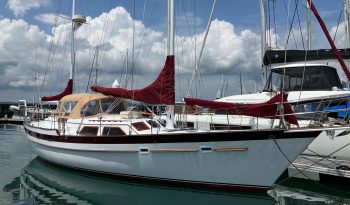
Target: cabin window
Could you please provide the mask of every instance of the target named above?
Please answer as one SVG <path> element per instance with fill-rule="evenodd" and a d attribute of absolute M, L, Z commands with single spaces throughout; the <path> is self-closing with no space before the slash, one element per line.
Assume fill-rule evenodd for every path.
<path fill-rule="evenodd" d="M 160 125 L 156 122 L 158 121 L 152 120 L 147 120 L 147 121 L 151 126 L 153 128 L 160 128 Z"/>
<path fill-rule="evenodd" d="M 306 66 L 308 67 L 300 66 L 302 67 L 297 67 L 277 68 L 273 69 L 270 78 L 265 86 L 264 91 L 270 91 L 275 89 L 279 90 L 290 91 L 302 91 L 325 90 L 332 90 L 333 87 L 336 87 L 340 89 L 343 87 L 337 74 L 337 72 L 334 68 L 326 66 Z"/>
<path fill-rule="evenodd" d="M 112 136 L 125 135 L 125 133 L 121 128 L 117 127 L 104 127 L 103 130 L 102 135 L 105 136 Z"/>
<path fill-rule="evenodd" d="M 113 114 L 117 114 L 121 112 L 122 111 L 126 110 L 125 103 L 124 105 L 124 100 L 120 98 L 113 98 L 111 99 L 104 99 L 99 102 L 101 102 L 101 106 L 102 112 Z"/>
<path fill-rule="evenodd" d="M 220 124 L 211 124 L 211 130 L 242 130 L 251 129 L 251 126 L 240 126 L 236 125 Z"/>
<path fill-rule="evenodd" d="M 93 135 L 91 136 L 96 136 L 98 132 L 98 127 L 90 126 L 85 126 L 80 130 L 79 134 L 81 135 L 88 136 Z"/>
<path fill-rule="evenodd" d="M 192 122 L 186 122 L 186 126 L 189 128 L 194 128 L 194 123 Z"/>
<path fill-rule="evenodd" d="M 147 130 L 150 129 L 144 122 L 134 122 L 136 123 L 132 123 L 132 125 L 136 130 L 141 131 Z"/>
<path fill-rule="evenodd" d="M 101 113 L 99 101 L 97 100 L 93 100 L 91 101 L 90 101 L 82 107 L 81 112 L 81 116 L 84 117 L 96 115 L 100 113 Z"/>
<path fill-rule="evenodd" d="M 66 102 L 62 102 L 61 106 L 59 107 L 61 107 L 60 112 L 68 114 L 71 113 L 71 112 L 74 108 L 77 103 L 77 101 L 64 101 Z"/>

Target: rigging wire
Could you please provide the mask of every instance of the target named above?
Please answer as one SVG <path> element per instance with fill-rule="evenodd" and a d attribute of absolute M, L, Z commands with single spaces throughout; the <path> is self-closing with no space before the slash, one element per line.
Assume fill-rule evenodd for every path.
<path fill-rule="evenodd" d="M 268 44 L 271 49 L 272 45 L 271 32 L 271 12 L 268 12 L 269 16 L 268 14 L 268 42 L 269 40 Z M 267 4 L 268 11 L 270 11 L 270 0 L 268 0 L 267 2 L 268 6 Z"/>
<path fill-rule="evenodd" d="M 300 18 L 299 14 L 299 10 L 297 8 L 297 14 L 299 29 L 301 37 L 303 49 L 306 51 L 305 54 L 305 60 L 304 58 L 305 65 L 306 63 L 308 54 L 308 51 L 306 47 L 305 46 L 304 42 L 304 38 L 301 26 Z M 306 65 L 305 66 L 304 64 L 303 71 L 302 80 L 300 88 L 299 96 L 298 99 L 301 99 L 301 91 L 303 90 L 305 74 L 306 72 Z M 297 102 L 296 106 L 300 105 L 299 104 L 299 102 Z M 296 1 L 296 8 L 298 7 Z"/>
<path fill-rule="evenodd" d="M 196 77 L 197 71 L 199 74 L 200 68 L 200 63 L 204 49 L 208 34 L 209 34 L 210 28 L 212 21 L 213 16 L 215 11 L 216 5 L 217 0 L 214 0 L 213 3 L 211 11 L 205 32 L 204 37 L 200 51 L 198 58 L 198 60 L 196 56 L 195 59 L 196 59 L 195 64 L 195 69 L 194 69 L 190 83 L 190 85 L 188 89 L 187 96 L 189 96 L 191 91 L 192 84 Z M 196 52 L 195 53 L 196 55 Z"/>
<path fill-rule="evenodd" d="M 119 21 L 119 16 L 120 16 L 119 14 L 121 10 L 122 9 L 118 8 L 117 7 L 116 16 L 112 24 L 113 25 L 111 30 L 110 31 L 109 35 L 109 39 L 111 39 L 114 32 L 117 24 Z M 102 53 L 98 56 L 100 56 L 97 60 L 97 65 L 100 65 L 100 62 L 103 62 L 103 60 L 105 57 L 107 53 L 105 52 L 100 52 Z M 108 41 L 104 38 L 103 42 L 101 39 L 100 44 L 101 45 L 105 45 L 105 42 Z M 110 3 L 111 6 L 112 2 L 112 0 Z M 107 32 L 107 29 L 104 31 Z"/>
<path fill-rule="evenodd" d="M 99 62 L 101 62 L 101 59 L 98 59 L 99 46 L 103 45 L 105 42 L 107 33 L 109 17 L 109 13 L 105 13 L 105 15 L 103 27 L 101 33 L 101 37 L 99 43 L 96 47 L 95 51 L 93 55 L 93 59 L 91 65 L 90 73 L 89 76 L 89 80 L 86 89 L 86 93 L 90 84 L 90 77 L 92 74 L 94 69 L 96 70 L 95 77 L 95 81 L 97 84 L 97 75 Z M 112 6 L 112 0 L 110 0 L 107 8 L 111 8 Z M 91 80 L 91 85 L 93 84 L 93 80 Z M 91 46 L 89 49 L 89 53 L 91 50 Z M 109 38 L 111 35 L 110 33 L 110 35 Z"/>
<path fill-rule="evenodd" d="M 180 5 L 184 13 L 185 20 L 188 34 L 189 37 L 190 35 L 189 41 L 190 39 L 191 45 L 190 47 L 192 51 L 191 53 L 191 57 L 195 59 L 193 62 L 197 61 L 196 60 L 196 48 L 195 43 L 196 45 L 195 38 L 195 29 L 193 29 L 193 32 L 192 32 L 189 20 L 188 11 L 190 7 L 190 1 L 187 1 L 188 5 L 187 4 L 188 9 L 186 9 L 185 4 L 181 2 L 183 2 L 183 0 L 179 1 L 183 4 L 180 4 Z M 196 22 L 195 21 L 196 16 L 194 10 L 194 16 L 193 21 L 195 27 Z M 184 38 L 182 38 L 182 43 L 183 45 L 186 39 Z M 182 52 L 182 57 L 184 63 L 184 52 Z M 190 83 L 188 82 L 187 88 L 188 88 Z M 187 89 L 185 88 L 184 88 L 185 90 Z M 184 87 L 186 87 L 185 85 Z M 180 10 L 181 12 L 181 9 Z"/>
<path fill-rule="evenodd" d="M 298 48 L 296 39 L 294 33 L 294 31 L 292 29 L 293 23 L 294 25 L 294 20 L 296 12 L 297 6 L 299 2 L 299 0 L 296 0 L 297 3 L 294 5 L 296 5 L 296 9 L 295 7 L 293 14 L 294 12 L 292 20 L 290 20 L 289 12 L 290 8 L 289 10 L 290 5 L 290 1 L 289 0 L 288 6 L 287 8 L 286 0 L 282 1 L 284 2 L 284 7 L 288 15 L 287 20 L 287 28 L 289 23 L 290 24 L 290 28 L 288 34 L 287 42 L 285 46 L 286 49 L 287 47 L 290 36 L 291 34 L 294 41 L 294 43 L 296 47 L 296 49 Z"/>
<path fill-rule="evenodd" d="M 135 58 L 133 61 L 133 67 L 134 65 L 135 64 L 137 59 L 138 59 L 138 57 L 141 52 L 141 48 L 144 42 L 146 35 L 148 31 L 151 20 L 146 23 L 148 24 L 145 24 L 145 28 L 143 33 L 142 36 L 139 46 L 138 46 Z M 151 14 L 150 19 L 153 19 L 154 3 L 153 6 L 151 10 Z M 146 5 L 144 3 L 144 9 L 146 9 Z M 144 22 L 144 19 L 142 19 L 142 22 Z M 145 13 L 145 12 L 146 11 L 142 12 Z M 145 1 L 146 3 L 146 0 Z"/>
<path fill-rule="evenodd" d="M 84 29 L 86 37 L 88 42 L 92 42 L 88 39 L 91 37 L 91 24 L 90 26 L 87 22 L 87 24 L 84 25 L 89 25 L 84 27 L 86 29 Z M 89 15 L 90 14 L 90 10 L 89 5 L 87 0 L 85 0 L 86 9 L 86 13 Z M 91 59 L 92 52 L 91 51 L 91 46 L 89 46 L 88 53 L 89 58 Z M 87 88 L 89 85 L 90 81 L 90 77 L 91 73 L 89 73 L 89 80 L 87 84 Z M 79 68 L 77 65 L 76 67 L 76 71 L 78 67 Z M 87 90 L 86 88 L 86 92 L 87 94 Z M 80 76 L 78 75 L 77 75 L 78 77 Z M 78 71 L 77 73 L 79 73 Z"/>
<path fill-rule="evenodd" d="M 299 0 L 296 0 L 295 11 L 294 9 L 292 21 L 290 23 L 287 39 L 286 38 L 285 51 L 284 58 L 286 61 L 287 57 L 287 48 L 291 33 L 293 33 L 292 30 L 295 17 L 297 8 L 298 6 Z M 280 90 L 284 91 L 285 79 L 284 77 L 282 80 L 282 89 Z M 284 75 L 285 77 L 285 73 L 286 69 L 284 69 Z M 289 21 L 289 13 L 288 15 L 288 23 Z"/>
<path fill-rule="evenodd" d="M 52 54 L 54 47 L 54 38 L 56 30 L 55 28 L 54 31 L 49 50 L 49 54 L 46 64 L 45 68 L 44 77 L 42 83 L 40 87 L 39 92 L 42 92 L 43 90 L 46 79 L 47 73 L 49 68 L 49 64 Z M 61 7 L 62 0 L 60 0 L 58 4 L 58 7 L 56 12 L 55 21 L 54 27 L 56 28 L 58 24 L 58 18 Z"/>
<path fill-rule="evenodd" d="M 123 69 L 121 74 L 119 78 L 120 86 L 121 87 L 126 88 L 128 83 L 128 79 L 127 75 L 128 71 L 128 50 L 127 48 L 125 59 L 124 57 L 123 65 Z M 123 83 L 124 81 L 124 85 Z"/>
<path fill-rule="evenodd" d="M 54 87 L 54 82 L 59 82 L 59 79 L 61 75 L 59 75 L 63 73 L 63 67 L 64 61 L 61 61 L 61 62 L 60 66 L 56 66 L 58 67 L 58 70 L 57 75 L 50 75 L 51 77 L 51 91 Z M 59 44 L 58 42 L 60 42 L 62 36 L 63 30 L 62 28 L 57 40 L 57 44 L 55 45 L 53 49 L 53 53 L 51 57 L 50 64 L 51 62 L 51 73 L 54 73 L 53 63 L 56 52 L 58 48 Z M 63 44 L 65 45 L 64 48 L 63 56 L 65 56 L 66 52 L 66 50 L 67 44 Z M 65 22 L 66 24 L 68 20 L 66 18 Z M 66 41 L 68 38 L 68 36 L 65 37 L 67 37 Z"/>
<path fill-rule="evenodd" d="M 188 13 L 183 3 L 182 5 L 184 12 L 186 23 L 189 36 L 195 36 L 195 29 L 192 34 L 191 30 L 189 20 L 187 13 Z M 192 51 L 194 55 L 195 53 L 196 52 L 194 39 L 191 37 L 190 39 L 192 47 Z M 194 24 L 196 23 L 195 20 L 196 17 L 194 17 Z M 182 3 L 182 0 L 181 1 Z"/>
<path fill-rule="evenodd" d="M 136 9 L 136 2 L 137 1 L 133 0 L 133 11 L 132 20 L 133 18 L 132 27 L 132 57 L 131 74 L 131 89 L 133 89 L 134 85 L 134 76 L 135 60 L 134 56 L 135 54 L 135 25 Z M 134 95 L 134 91 L 133 93 L 132 102 L 133 102 Z"/>
<path fill-rule="evenodd" d="M 278 45 L 277 32 L 276 19 L 276 15 L 275 8 L 276 0 L 273 0 L 273 15 L 274 13 L 273 18 L 274 26 L 275 40 L 275 46 L 277 49 Z"/>
<path fill-rule="evenodd" d="M 38 79 L 37 75 L 38 71 L 37 72 L 38 67 L 37 64 L 38 50 L 37 52 L 38 46 L 38 41 L 35 46 L 35 58 L 34 73 L 34 78 L 33 93 L 33 104 L 34 106 L 37 98 L 38 100 L 40 96 L 39 89 L 37 95 L 39 96 L 36 96 L 36 84 Z M 41 105 L 41 102 L 40 103 Z"/>
<path fill-rule="evenodd" d="M 302 43 L 302 46 L 304 50 L 306 49 L 304 41 L 304 38 L 302 30 L 300 18 L 299 13 L 297 2 L 295 1 L 296 10 L 298 23 L 299 27 L 300 34 Z"/>
<path fill-rule="evenodd" d="M 89 87 L 91 78 L 93 71 L 94 64 L 96 55 L 96 52 L 93 57 L 92 63 L 89 74 L 87 86 L 85 91 L 87 94 Z M 92 86 L 92 83 L 91 84 Z"/>
<path fill-rule="evenodd" d="M 338 18 L 338 21 L 335 33 L 333 38 L 333 42 L 335 42 L 337 34 L 341 19 L 343 11 L 344 10 L 341 10 Z"/>
<path fill-rule="evenodd" d="M 308 179 L 316 185 L 325 189 L 332 191 L 340 192 L 341 193 L 345 193 L 349 194 L 350 192 L 337 189 L 329 188 L 331 187 L 322 184 L 314 180 L 313 180 L 308 176 L 294 164 L 293 163 L 287 156 L 283 151 L 279 144 L 278 143 L 275 138 L 272 138 L 272 139 L 280 152 L 284 157 L 290 164 L 291 165 L 297 170 L 297 172 L 304 176 L 307 180 Z M 288 178 L 282 181 L 277 183 L 277 184 L 281 184 L 281 183 L 286 181 L 290 179 L 292 177 L 288 177 Z"/>

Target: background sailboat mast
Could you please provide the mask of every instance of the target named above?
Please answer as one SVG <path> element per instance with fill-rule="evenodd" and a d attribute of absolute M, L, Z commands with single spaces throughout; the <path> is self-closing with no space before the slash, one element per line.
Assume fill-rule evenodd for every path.
<path fill-rule="evenodd" d="M 213 3 L 211 11 L 207 25 L 205 32 L 204 38 L 203 41 L 199 55 L 198 59 L 195 59 L 195 68 L 188 88 L 187 97 L 189 97 L 191 96 L 191 92 L 192 86 L 194 82 L 196 77 L 198 74 L 200 68 L 199 66 L 204 49 L 205 45 L 207 39 L 211 24 L 214 13 L 216 6 L 216 4 L 217 0 L 214 0 Z"/>
<path fill-rule="evenodd" d="M 349 48 L 350 44 L 350 0 L 344 0 L 344 10 L 345 26 L 345 31 L 346 35 L 345 38 L 346 44 L 346 48 Z M 349 60 L 347 60 L 347 64 L 349 68 Z M 347 82 L 347 88 L 349 88 L 349 82 Z"/>
<path fill-rule="evenodd" d="M 174 55 L 174 23 L 175 19 L 174 0 L 168 0 L 168 31 L 167 36 L 167 55 Z"/>
<path fill-rule="evenodd" d="M 307 50 L 311 50 L 311 11 L 310 4 L 307 2 L 306 6 L 307 10 Z"/>
<path fill-rule="evenodd" d="M 72 31 L 71 50 L 71 62 L 70 77 L 73 81 L 73 85 L 72 90 L 74 94 L 75 87 L 74 84 L 76 82 L 74 82 L 75 64 L 75 32 L 74 34 L 75 28 L 75 24 L 73 18 L 74 20 L 75 10 L 75 0 L 72 0 L 72 18 L 71 16 L 72 22 Z"/>
<path fill-rule="evenodd" d="M 174 55 L 174 51 L 175 33 L 175 4 L 174 0 L 168 0 L 168 24 L 167 43 L 167 56 Z M 174 105 L 167 105 L 166 110 L 167 117 L 166 124 L 166 128 L 169 129 L 174 129 Z"/>
<path fill-rule="evenodd" d="M 350 0 L 344 0 L 344 12 L 346 31 L 346 48 L 349 48 L 350 44 Z"/>
<path fill-rule="evenodd" d="M 266 65 L 265 67 L 263 61 L 265 53 L 267 49 L 266 38 L 266 0 L 260 0 L 260 8 L 261 32 L 261 53 L 262 77 L 262 86 L 263 84 L 263 87 L 267 80 L 268 74 Z"/>

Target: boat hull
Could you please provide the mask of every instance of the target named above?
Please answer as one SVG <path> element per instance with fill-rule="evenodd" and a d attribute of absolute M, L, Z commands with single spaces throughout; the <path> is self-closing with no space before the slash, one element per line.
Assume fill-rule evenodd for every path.
<path fill-rule="evenodd" d="M 339 159 L 344 160 L 350 160 L 350 135 L 349 130 L 346 129 L 342 130 L 336 130 L 333 132 L 322 132 L 308 147 L 302 154 L 309 155 L 327 157 Z"/>
<path fill-rule="evenodd" d="M 200 135 L 188 133 L 185 137 L 181 135 L 163 136 L 130 136 L 121 141 L 115 137 L 104 137 L 53 136 L 37 134 L 30 131 L 30 127 L 26 127 L 27 137 L 35 151 L 41 158 L 57 164 L 81 170 L 158 182 L 166 182 L 177 184 L 191 185 L 197 187 L 209 188 L 211 187 L 244 191 L 252 191 L 256 192 L 268 190 L 288 166 L 312 141 L 321 131 L 307 132 L 307 136 L 301 136 L 306 133 L 289 133 L 281 131 L 269 131 L 261 133 L 255 131 L 212 133 L 212 137 L 205 133 Z M 151 139 L 141 139 L 147 137 Z M 96 143 L 92 142 L 94 138 Z"/>

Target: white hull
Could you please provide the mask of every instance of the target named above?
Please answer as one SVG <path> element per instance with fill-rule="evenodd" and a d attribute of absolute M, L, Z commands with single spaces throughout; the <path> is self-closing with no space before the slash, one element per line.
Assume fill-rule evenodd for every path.
<path fill-rule="evenodd" d="M 344 160 L 350 160 L 350 133 L 349 135 L 347 131 L 348 130 L 336 130 L 334 134 L 327 134 L 326 132 L 322 132 L 308 147 L 303 153 L 304 154 L 308 155 L 312 155 L 328 157 Z M 344 133 L 342 132 L 347 133 L 347 134 L 343 135 L 339 133 Z M 340 136 L 337 135 L 340 134 Z"/>
<path fill-rule="evenodd" d="M 37 138 L 28 134 L 27 137 L 35 151 L 41 158 L 62 165 L 74 168 L 103 173 L 155 180 L 160 180 L 210 185 L 210 184 L 227 186 L 252 187 L 265 190 L 272 186 L 277 179 L 284 171 L 290 163 L 283 155 L 273 139 L 245 140 L 229 141 L 161 143 L 105 144 L 72 143 L 51 141 Z M 309 145 L 314 138 L 309 138 L 296 138 L 276 139 L 276 141 L 289 160 L 292 161 Z M 210 147 L 211 150 L 204 149 Z M 26 127 L 27 130 L 32 128 Z"/>
<path fill-rule="evenodd" d="M 233 127 L 235 126 L 240 127 L 247 127 L 253 129 L 266 129 L 279 125 L 279 120 L 274 121 L 270 119 L 253 117 L 241 115 L 215 115 L 206 114 L 202 115 L 188 115 L 186 120 L 189 122 L 193 122 L 195 129 L 206 130 L 211 130 L 210 124 L 218 124 L 224 126 L 228 124 Z M 333 134 L 327 134 L 327 132 L 322 132 L 308 147 L 302 154 L 328 157 L 346 160 L 350 160 L 350 133 L 338 135 L 348 130 L 344 129 L 342 130 L 335 130 Z M 320 99 L 326 100 L 332 98 L 348 96 L 350 91 L 338 90 L 340 91 L 292 91 L 288 92 L 288 102 L 309 101 Z M 259 93 L 240 95 L 235 95 L 222 98 L 216 101 L 238 103 L 260 103 L 268 101 L 274 93 L 268 92 L 261 92 Z M 305 126 L 310 123 L 306 119 L 304 123 L 301 119 L 299 123 Z"/>
<path fill-rule="evenodd" d="M 335 130 L 330 133 L 328 132 L 322 132 L 307 148 L 302 154 L 311 155 L 328 157 L 335 158 L 345 160 L 350 160 L 350 134 L 347 129 L 338 129 L 340 130 Z M 247 116 L 237 116 L 231 115 L 227 116 L 223 115 L 218 115 L 214 116 L 206 115 L 190 116 L 189 114 L 186 119 L 190 122 L 194 122 L 194 127 L 197 129 L 210 130 L 210 123 L 217 124 L 227 125 L 227 118 L 229 118 L 230 125 L 233 127 L 236 126 L 242 126 L 251 127 L 251 129 L 256 129 L 259 125 L 259 129 L 266 129 L 272 126 L 272 120 L 260 118 L 260 119 L 255 118 Z"/>
<path fill-rule="evenodd" d="M 303 153 L 307 155 L 321 156 L 335 158 L 345 160 L 350 160 L 350 134 L 347 129 L 340 129 L 329 132 L 322 132 L 307 148 Z M 207 115 L 187 115 L 187 121 L 194 122 L 195 129 L 210 130 L 210 123 L 217 124 L 227 125 L 229 120 L 231 126 L 243 126 L 250 127 L 253 129 L 259 128 L 260 129 L 266 129 L 272 126 L 272 120 L 262 118 L 258 119 L 253 117 L 246 116 L 224 115 L 217 115 L 213 116 Z"/>

